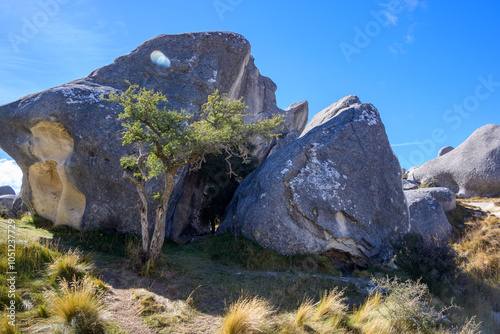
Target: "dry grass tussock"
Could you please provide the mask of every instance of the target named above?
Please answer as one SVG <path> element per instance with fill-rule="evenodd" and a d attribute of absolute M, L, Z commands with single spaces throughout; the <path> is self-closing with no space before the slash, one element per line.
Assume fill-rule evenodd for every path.
<path fill-rule="evenodd" d="M 70 331 L 78 333 L 106 333 L 107 325 L 104 298 L 103 292 L 93 283 L 93 279 L 88 276 L 78 281 L 74 280 L 70 283 L 64 279 L 60 281 L 58 290 L 51 290 L 46 293 L 47 306 L 48 312 L 51 316 L 48 321 L 64 328 L 63 332 Z"/>
<path fill-rule="evenodd" d="M 170 328 L 171 329 L 176 328 L 177 332 L 187 333 L 187 331 L 181 330 L 181 327 L 188 327 L 191 322 L 195 321 L 195 317 L 198 316 L 197 310 L 194 308 L 192 296 L 194 292 L 184 301 L 180 300 L 173 301 L 166 298 L 143 289 L 140 289 L 135 292 L 134 298 L 137 302 L 138 309 L 138 313 L 143 316 L 147 324 L 151 327 L 162 329 Z"/>
<path fill-rule="evenodd" d="M 295 320 L 294 325 L 297 327 L 302 327 L 305 325 L 306 321 L 310 319 L 314 312 L 314 305 L 312 300 L 310 299 L 306 299 L 305 301 L 301 303 L 301 304 L 297 310 L 295 316 Z"/>
<path fill-rule="evenodd" d="M 224 321 L 221 332 L 223 334 L 237 334 L 266 333 L 272 325 L 270 317 L 274 312 L 269 303 L 264 299 L 257 297 L 249 298 L 241 297 L 237 302 L 231 304 L 224 318 Z"/>
<path fill-rule="evenodd" d="M 490 280 L 500 285 L 500 219 L 491 216 L 483 220 L 476 221 L 470 224 L 470 229 L 460 243 L 455 246 L 461 260 L 463 270 L 474 278 Z"/>
<path fill-rule="evenodd" d="M 63 254 L 57 257 L 48 267 L 48 274 L 53 276 L 57 279 L 69 281 L 78 280 L 83 279 L 86 275 L 90 273 L 93 268 L 93 266 L 88 256 L 83 256 L 82 253 L 77 250 L 70 250 L 65 254 Z"/>
<path fill-rule="evenodd" d="M 236 303 L 232 304 L 224 319 L 222 334 L 235 333 L 271 333 L 294 334 L 318 333 L 395 334 L 405 333 L 466 334 L 479 333 L 479 326 L 474 319 L 469 319 L 463 327 L 455 328 L 443 325 L 444 314 L 449 308 L 437 310 L 433 307 L 429 298 L 427 287 L 422 283 L 410 281 L 401 282 L 397 279 L 386 279 L 375 279 L 376 289 L 359 307 L 349 312 L 346 298 L 342 290 L 334 289 L 325 292 L 317 303 L 313 304 L 312 300 L 306 299 L 298 308 L 293 316 L 274 313 L 268 302 L 258 297 L 250 298 L 240 298 Z"/>

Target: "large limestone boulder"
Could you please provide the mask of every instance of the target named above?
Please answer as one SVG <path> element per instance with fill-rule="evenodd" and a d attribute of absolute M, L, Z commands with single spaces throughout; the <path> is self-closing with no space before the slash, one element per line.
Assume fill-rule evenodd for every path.
<path fill-rule="evenodd" d="M 324 120 L 313 128 L 306 127 L 305 134 L 273 154 L 255 171 L 242 182 L 228 208 L 225 217 L 218 231 L 244 236 L 257 242 L 262 246 L 283 254 L 325 253 L 341 263 L 361 266 L 391 258 L 390 240 L 399 234 L 409 232 L 409 218 L 408 209 L 402 187 L 401 167 L 391 148 L 377 109 L 372 104 L 361 104 L 356 97 L 347 97 L 351 102 L 334 104 L 316 116 Z M 331 118 L 331 109 L 339 109 Z"/>
<path fill-rule="evenodd" d="M 0 147 L 16 160 L 23 172 L 22 198 L 24 203 L 33 211 L 59 225 L 68 225 L 77 228 L 92 226 L 121 231 L 139 231 L 139 219 L 137 211 L 137 194 L 134 186 L 124 178 L 119 162 L 120 157 L 130 152 L 129 147 L 123 147 L 119 138 L 121 126 L 116 118 L 122 109 L 119 105 L 101 100 L 99 96 L 124 90 L 129 86 L 125 81 L 162 92 L 168 97 L 167 109 L 183 109 L 192 114 L 198 113 L 207 96 L 217 89 L 233 98 L 242 98 L 248 107 L 248 121 L 269 117 L 274 114 L 285 114 L 287 122 L 283 134 L 304 129 L 307 117 L 307 107 L 293 107 L 287 111 L 277 108 L 275 96 L 276 85 L 268 78 L 261 76 L 250 53 L 250 43 L 238 34 L 222 32 L 210 32 L 159 36 L 145 42 L 131 52 L 118 58 L 111 64 L 95 70 L 87 77 L 25 97 L 6 105 L 0 106 Z M 166 232 L 168 237 L 176 239 L 187 233 L 199 233 L 191 227 L 200 225 L 199 214 L 203 200 L 205 183 L 185 167 L 177 178 L 175 194 L 171 199 Z M 272 144 L 259 142 L 256 138 L 254 156 L 261 162 L 272 149 Z M 171 67 L 154 64 L 151 56 L 154 51 L 160 51 L 171 60 Z M 191 236 L 182 236 L 186 241 Z"/>
<path fill-rule="evenodd" d="M 448 188 L 461 197 L 466 197 L 483 196 L 487 197 L 500 195 L 500 125 L 490 124 L 478 129 L 464 142 L 459 146 L 448 153 L 426 163 L 419 167 L 410 169 L 408 173 L 408 179 L 422 184 Z"/>
<path fill-rule="evenodd" d="M 423 237 L 426 242 L 430 242 L 434 240 L 446 240 L 451 234 L 452 228 L 445 214 L 445 209 L 450 209 L 445 190 L 438 188 L 433 190 L 421 189 L 405 191 L 405 193 L 410 212 L 410 218 L 411 232 L 419 234 Z"/>

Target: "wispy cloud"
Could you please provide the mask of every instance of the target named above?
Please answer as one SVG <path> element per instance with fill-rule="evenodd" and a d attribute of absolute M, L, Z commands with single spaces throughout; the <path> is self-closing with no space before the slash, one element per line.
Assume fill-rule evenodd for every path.
<path fill-rule="evenodd" d="M 406 146 L 419 145 L 423 143 L 423 142 L 418 141 L 416 142 L 403 143 L 395 144 L 391 144 L 392 147 L 402 147 Z"/>
<path fill-rule="evenodd" d="M 18 25 L 23 17 L 32 17 L 27 14 L 42 10 L 36 6 L 29 11 L 17 14 L 18 20 L 11 19 L 10 26 L 0 27 L 0 82 L 0 105 L 14 100 L 21 97 L 86 75 L 96 68 L 109 63 L 118 56 L 124 53 L 123 47 L 118 45 L 119 36 L 127 36 L 129 32 L 126 23 L 121 21 L 114 22 L 96 12 L 95 8 L 85 5 L 85 0 L 81 0 L 69 6 L 61 5 L 54 16 L 30 38 L 24 38 L 22 43 L 13 47 L 12 43 L 7 37 L 10 27 L 12 32 L 21 36 L 23 31 Z M 50 82 L 50 86 L 43 86 Z M 0 4 L 0 8 L 6 7 Z"/>
<path fill-rule="evenodd" d="M 417 25 L 418 24 L 414 23 L 407 28 L 407 33 L 403 36 L 402 41 L 393 43 L 393 44 L 388 47 L 389 51 L 395 55 L 404 54 L 406 53 L 406 46 L 413 43 L 415 40 L 415 36 L 414 32 Z"/>
<path fill-rule="evenodd" d="M 23 174 L 19 166 L 12 160 L 0 159 L 0 186 L 4 186 L 7 185 L 12 187 L 16 193 L 19 193 L 22 184 L 22 180 Z"/>

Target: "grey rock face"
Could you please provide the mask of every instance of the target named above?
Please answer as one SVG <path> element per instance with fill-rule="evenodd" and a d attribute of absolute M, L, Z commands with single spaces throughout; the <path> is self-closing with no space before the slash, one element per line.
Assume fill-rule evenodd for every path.
<path fill-rule="evenodd" d="M 1 186 L 0 189 L 0 196 L 5 195 L 15 195 L 15 191 L 9 186 Z"/>
<path fill-rule="evenodd" d="M 10 211 L 12 210 L 14 200 L 15 200 L 16 195 L 1 195 L 0 198 L 0 206 Z"/>
<path fill-rule="evenodd" d="M 334 103 L 320 112 L 313 116 L 311 120 L 306 126 L 301 135 L 303 136 L 312 129 L 327 122 L 345 109 L 359 106 L 361 103 L 358 97 L 353 95 L 349 95 Z"/>
<path fill-rule="evenodd" d="M 448 188 L 461 197 L 487 196 L 487 197 L 500 195 L 500 125 L 490 124 L 480 128 L 473 133 L 468 139 L 455 149 L 440 157 L 430 161 L 417 168 L 413 168 L 409 171 L 408 179 L 423 184 Z"/>
<path fill-rule="evenodd" d="M 308 106 L 286 112 L 277 107 L 275 96 L 276 85 L 268 78 L 261 76 L 250 53 L 250 43 L 239 34 L 220 32 L 159 35 L 147 41 L 131 52 L 118 58 L 111 64 L 93 71 L 89 76 L 21 99 L 0 107 L 0 147 L 16 160 L 24 173 L 22 192 L 23 202 L 33 211 L 59 225 L 63 224 L 75 227 L 96 226 L 111 230 L 126 231 L 139 231 L 139 220 L 136 203 L 138 199 L 134 185 L 123 178 L 119 158 L 129 152 L 129 148 L 122 146 L 119 137 L 120 125 L 116 118 L 122 109 L 119 105 L 100 100 L 100 95 L 124 90 L 129 86 L 125 81 L 164 93 L 169 101 L 166 108 L 179 110 L 183 109 L 192 114 L 198 113 L 207 96 L 217 89 L 233 98 L 242 98 L 247 106 L 247 120 L 252 121 L 276 114 L 286 114 L 288 128 L 284 128 L 284 134 L 296 130 L 292 127 L 300 125 Z M 199 207 L 205 190 L 194 173 L 182 171 L 177 179 L 176 196 L 172 197 L 166 232 L 169 238 L 176 239 L 191 226 L 199 225 Z M 155 49 L 163 52 L 171 61 L 171 68 L 154 65 L 150 56 Z M 255 142 L 257 147 L 254 153 L 261 162 L 272 148 L 272 144 Z"/>
<path fill-rule="evenodd" d="M 272 148 L 268 155 L 269 156 L 275 152 L 279 149 L 287 145 L 294 140 L 300 136 L 305 127 L 307 123 L 308 115 L 308 101 L 303 101 L 301 102 L 293 104 L 286 109 L 287 115 L 285 121 L 285 129 L 288 129 L 288 132 L 283 133 L 283 135 L 275 144 Z"/>
<path fill-rule="evenodd" d="M 416 189 L 420 186 L 415 182 L 407 180 L 403 180 L 403 189 L 406 190 L 411 190 Z"/>
<path fill-rule="evenodd" d="M 405 192 L 410 212 L 410 218 L 411 232 L 418 233 L 428 242 L 435 238 L 439 240 L 446 240 L 451 234 L 452 228 L 439 201 L 433 196 L 445 192 L 441 190 L 437 190 L 434 192 L 428 191 L 424 191 L 424 189 L 419 189 L 417 190 L 410 190 Z"/>
<path fill-rule="evenodd" d="M 435 198 L 440 204 L 444 212 L 448 212 L 453 210 L 457 208 L 456 201 L 456 194 L 447 188 L 441 187 L 434 187 L 432 188 L 421 188 L 415 191 L 415 193 L 421 193 L 423 197 L 428 194 Z"/>
<path fill-rule="evenodd" d="M 20 194 L 19 194 L 17 195 L 16 195 L 14 200 L 12 204 L 12 211 L 15 216 L 19 217 L 21 216 L 29 211 L 29 208 L 23 203 L 22 198 Z"/>
<path fill-rule="evenodd" d="M 389 242 L 395 235 L 409 232 L 409 214 L 402 188 L 400 165 L 391 148 L 377 109 L 372 104 L 357 104 L 350 108 L 344 108 L 331 118 L 320 115 L 325 122 L 311 129 L 304 135 L 274 153 L 255 171 L 242 182 L 228 208 L 225 217 L 218 231 L 235 233 L 253 240 L 263 246 L 282 254 L 325 253 L 341 262 L 362 265 L 390 258 L 391 250 Z M 321 113 L 331 112 L 329 108 Z"/>
<path fill-rule="evenodd" d="M 454 148 L 450 146 L 446 146 L 442 148 L 441 148 L 439 152 L 438 153 L 438 157 L 440 157 L 452 151 Z"/>

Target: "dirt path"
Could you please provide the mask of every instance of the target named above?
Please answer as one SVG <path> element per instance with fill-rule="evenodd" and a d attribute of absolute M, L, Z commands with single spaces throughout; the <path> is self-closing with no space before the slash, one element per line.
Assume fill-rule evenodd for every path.
<path fill-rule="evenodd" d="M 121 328 L 121 329 L 127 333 L 154 334 L 157 332 L 144 324 L 138 313 L 138 309 L 136 304 L 132 297 L 130 290 L 124 289 L 117 289 L 113 288 L 110 293 L 109 302 L 107 309 L 113 315 L 113 319 Z"/>
<path fill-rule="evenodd" d="M 500 218 L 500 199 L 482 199 L 480 200 L 461 200 L 461 203 L 465 204 L 468 206 L 479 208 L 481 211 L 490 213 L 498 218 Z"/>

